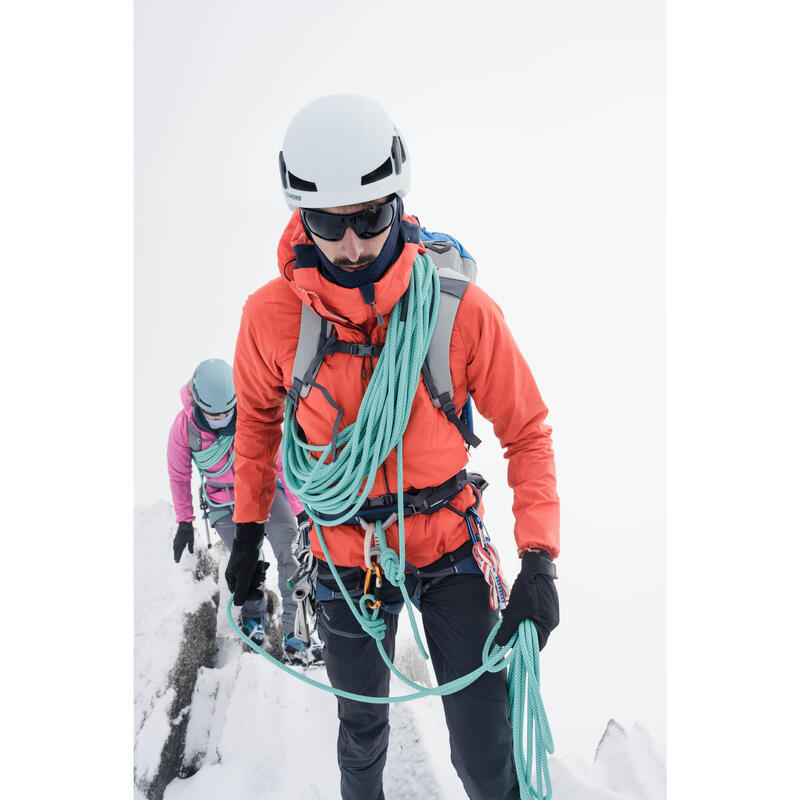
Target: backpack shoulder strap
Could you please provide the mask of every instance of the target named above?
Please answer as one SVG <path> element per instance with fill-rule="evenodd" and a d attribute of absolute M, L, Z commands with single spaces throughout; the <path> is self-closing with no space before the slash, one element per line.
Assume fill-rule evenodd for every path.
<path fill-rule="evenodd" d="M 457 312 L 470 280 L 463 272 L 447 267 L 440 267 L 438 271 L 440 287 L 440 299 L 439 312 L 422 371 L 423 380 L 435 407 L 440 407 L 447 417 L 458 429 L 466 443 L 476 448 L 481 441 L 468 426 L 460 419 L 453 400 L 453 388 L 449 357 L 451 336 Z M 447 252 L 453 251 L 460 260 L 461 258 L 451 246 Z"/>
<path fill-rule="evenodd" d="M 440 268 L 439 273 L 440 292 L 439 311 L 423 368 L 423 375 L 426 379 L 426 384 L 435 406 L 439 407 L 438 397 L 443 393 L 452 396 L 453 388 L 449 360 L 450 343 L 456 315 L 468 283 L 464 276 L 450 269 Z"/>
<path fill-rule="evenodd" d="M 191 418 L 190 415 L 187 419 L 187 433 L 190 450 L 193 452 L 198 452 L 202 450 L 202 436 L 200 431 Z"/>
<path fill-rule="evenodd" d="M 292 385 L 288 393 L 295 406 L 298 400 L 307 396 L 315 381 L 323 360 L 327 354 L 342 353 L 362 357 L 379 357 L 384 345 L 353 342 L 339 342 L 335 328 L 331 322 L 322 318 L 312 309 L 304 304 L 302 308 L 301 324 L 297 348 L 292 370 Z"/>
<path fill-rule="evenodd" d="M 299 398 L 307 396 L 321 365 L 324 354 L 324 347 L 330 338 L 335 336 L 335 331 L 332 324 L 318 315 L 315 311 L 304 303 L 302 309 L 300 332 L 298 338 L 298 343 L 292 370 L 292 386 L 288 393 L 296 407 Z"/>

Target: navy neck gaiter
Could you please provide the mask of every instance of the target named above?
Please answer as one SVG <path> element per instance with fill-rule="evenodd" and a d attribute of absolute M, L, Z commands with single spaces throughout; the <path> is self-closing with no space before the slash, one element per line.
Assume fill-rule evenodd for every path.
<path fill-rule="evenodd" d="M 225 435 L 234 435 L 236 429 L 237 407 L 234 408 L 233 418 L 227 425 L 221 428 L 217 429 L 212 428 L 209 424 L 201 410 L 198 406 L 193 406 L 192 412 L 192 417 L 194 422 L 198 427 L 207 432 L 212 434 L 217 437 Z"/>
<path fill-rule="evenodd" d="M 373 284 L 381 278 L 390 266 L 399 258 L 405 244 L 404 239 L 400 235 L 403 207 L 402 199 L 398 197 L 396 201 L 396 213 L 387 239 L 377 258 L 368 266 L 362 269 L 354 271 L 348 271 L 338 267 L 328 260 L 322 251 L 314 244 L 319 260 L 319 268 L 326 279 L 345 288 L 354 288 Z"/>

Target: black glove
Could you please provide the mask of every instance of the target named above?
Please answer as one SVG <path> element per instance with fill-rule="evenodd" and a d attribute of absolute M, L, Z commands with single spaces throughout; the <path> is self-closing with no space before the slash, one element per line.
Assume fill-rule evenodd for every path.
<path fill-rule="evenodd" d="M 558 596 L 554 581 L 557 576 L 555 566 L 549 554 L 544 551 L 528 552 L 523 555 L 521 571 L 513 585 L 508 603 L 503 613 L 503 621 L 495 638 L 495 643 L 503 647 L 511 638 L 521 623 L 526 619 L 532 620 L 537 630 L 540 650 L 544 648 L 550 633 L 559 623 L 559 607 Z"/>
<path fill-rule="evenodd" d="M 229 561 L 225 573 L 226 581 L 229 589 L 234 595 L 234 606 L 241 606 L 248 600 L 258 600 L 264 595 L 258 587 L 264 580 L 269 564 L 259 559 L 261 545 L 263 540 L 264 528 L 263 523 L 249 523 L 238 523 Z"/>
<path fill-rule="evenodd" d="M 194 545 L 194 529 L 192 523 L 188 521 L 183 521 L 179 523 L 173 542 L 174 561 L 177 563 L 180 561 L 184 548 L 188 546 L 189 553 L 193 553 Z"/>

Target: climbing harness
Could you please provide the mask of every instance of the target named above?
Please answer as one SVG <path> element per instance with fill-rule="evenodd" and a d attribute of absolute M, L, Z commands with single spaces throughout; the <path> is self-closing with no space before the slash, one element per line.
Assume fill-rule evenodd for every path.
<path fill-rule="evenodd" d="M 415 257 L 408 289 L 390 315 L 386 337 L 376 368 L 368 384 L 355 422 L 339 431 L 343 413 L 325 388 L 314 382 L 322 360 L 318 351 L 310 360 L 319 362 L 298 377 L 298 358 L 293 371 L 293 385 L 287 394 L 282 453 L 286 486 L 300 498 L 313 524 L 327 566 L 341 594 L 361 628 L 374 639 L 382 659 L 391 672 L 414 691 L 409 694 L 391 697 L 372 697 L 339 690 L 295 673 L 299 679 L 342 697 L 369 703 L 402 702 L 426 696 L 451 694 L 465 688 L 486 672 L 497 672 L 509 666 L 508 681 L 517 775 L 523 800 L 546 800 L 551 797 L 546 753 L 554 750 L 539 692 L 539 660 L 537 632 L 532 622 L 526 620 L 503 649 L 493 645 L 500 620 L 492 630 L 484 646 L 480 666 L 468 674 L 432 689 L 420 686 L 395 668 L 383 645 L 387 623 L 381 618 L 382 602 L 379 591 L 387 582 L 400 591 L 420 653 L 427 659 L 411 607 L 411 600 L 405 585 L 405 538 L 406 494 L 403 490 L 403 437 L 421 372 L 426 362 L 440 309 L 440 276 L 427 253 Z M 322 531 L 323 527 L 352 523 L 355 518 L 364 530 L 365 567 L 368 571 L 363 593 L 356 603 L 333 562 Z M 315 387 L 338 412 L 328 445 L 307 443 L 298 428 L 296 417 L 297 403 Z M 498 608 L 507 600 L 508 590 L 499 571 L 499 561 L 475 509 L 464 516 L 471 534 L 473 555 L 478 551 L 486 566 L 477 563 L 495 593 Z M 379 467 L 396 448 L 397 494 L 370 520 L 368 499 Z M 441 408 L 450 420 L 457 419 L 450 390 L 449 401 L 446 391 L 437 393 Z M 387 547 L 386 529 L 396 523 L 398 551 Z M 284 668 L 260 648 L 251 644 L 252 649 Z M 228 604 L 228 620 L 235 629 L 231 613 L 232 599 Z M 440 506 L 454 511 L 448 500 Z M 534 764 L 537 782 L 533 787 Z M 327 331 L 320 330 L 319 342 Z M 413 507 L 412 513 L 426 513 Z"/>

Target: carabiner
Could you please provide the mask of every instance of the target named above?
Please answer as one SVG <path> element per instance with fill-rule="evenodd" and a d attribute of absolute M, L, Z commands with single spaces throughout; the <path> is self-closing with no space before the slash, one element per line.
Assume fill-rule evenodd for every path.
<path fill-rule="evenodd" d="M 477 529 L 477 535 L 474 535 L 468 519 L 468 526 L 474 543 L 480 543 L 485 549 L 488 541 L 490 541 L 488 534 L 485 530 L 485 527 L 481 518 L 475 510 L 473 507 L 467 509 L 466 513 L 474 519 Z"/>
<path fill-rule="evenodd" d="M 363 594 L 366 595 L 371 594 L 370 589 L 374 575 L 375 581 L 375 587 L 377 591 L 382 588 L 382 579 L 381 568 L 376 562 L 372 561 L 369 565 L 365 578 Z M 366 604 L 370 610 L 378 609 L 382 604 L 382 600 L 376 599 L 374 603 L 367 599 Z"/>

